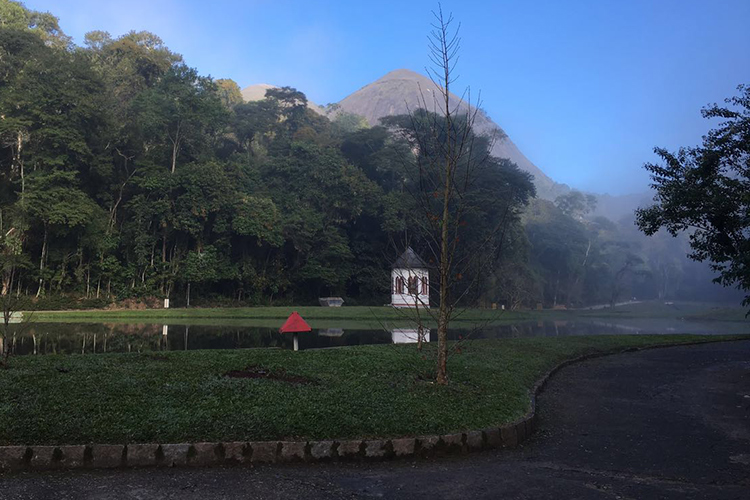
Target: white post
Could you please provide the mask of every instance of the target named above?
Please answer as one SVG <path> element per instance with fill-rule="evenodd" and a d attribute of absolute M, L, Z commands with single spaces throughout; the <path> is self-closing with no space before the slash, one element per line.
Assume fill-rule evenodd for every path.
<path fill-rule="evenodd" d="M 299 350 L 298 339 L 298 334 L 296 333 L 293 334 L 293 339 L 294 351 L 298 351 Z"/>
<path fill-rule="evenodd" d="M 170 305 L 170 300 L 169 298 L 165 298 L 164 301 L 164 307 L 165 309 L 169 309 Z"/>

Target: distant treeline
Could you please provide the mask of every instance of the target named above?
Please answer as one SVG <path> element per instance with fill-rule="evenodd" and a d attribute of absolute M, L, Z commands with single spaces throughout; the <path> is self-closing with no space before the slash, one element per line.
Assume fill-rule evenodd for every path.
<path fill-rule="evenodd" d="M 389 118 L 385 127 L 369 127 L 359 118 L 336 110 L 326 117 L 309 109 L 305 95 L 291 88 L 270 89 L 264 100 L 244 103 L 236 82 L 201 76 L 153 34 L 135 31 L 116 39 L 101 31 L 87 34 L 85 47 L 75 47 L 59 28 L 55 17 L 30 11 L 13 2 L 0 0 L 0 213 L 0 269 L 3 293 L 19 293 L 49 301 L 55 297 L 108 301 L 138 298 L 170 297 L 174 303 L 230 304 L 311 303 L 319 296 L 342 295 L 349 304 L 384 304 L 390 299 L 390 263 L 409 243 L 427 259 L 426 242 L 420 240 L 413 203 L 407 174 L 408 156 L 418 154 L 401 133 L 412 121 L 404 117 Z M 685 260 L 686 241 L 658 235 L 649 241 L 638 234 L 631 219 L 617 223 L 603 218 L 590 219 L 591 199 L 575 191 L 553 202 L 535 199 L 532 178 L 508 161 L 490 158 L 475 191 L 476 210 L 467 217 L 468 237 L 481 241 L 488 236 L 482 229 L 504 217 L 502 230 L 493 236 L 489 266 L 472 270 L 474 289 L 464 297 L 468 306 L 502 303 L 510 307 L 575 306 L 637 298 L 709 298 L 702 290 L 711 277 L 703 267 Z M 477 137 L 477 147 L 489 148 L 488 139 Z"/>

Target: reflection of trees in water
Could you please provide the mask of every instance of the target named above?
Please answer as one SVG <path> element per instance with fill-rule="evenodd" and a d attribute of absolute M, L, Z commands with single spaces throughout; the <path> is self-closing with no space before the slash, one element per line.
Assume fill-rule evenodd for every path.
<path fill-rule="evenodd" d="M 13 330 L 6 341 L 10 353 L 23 355 L 44 354 L 82 354 L 120 352 L 142 352 L 206 349 L 273 348 L 291 349 L 292 336 L 279 334 L 275 328 L 213 325 L 169 325 L 164 336 L 164 325 L 156 324 L 90 323 L 86 324 L 36 323 L 21 332 Z M 471 331 L 474 339 L 537 337 L 639 333 L 654 331 L 665 333 L 671 331 L 669 322 L 648 325 L 619 323 L 601 321 L 561 321 L 557 320 L 494 325 L 489 325 L 478 331 L 458 328 L 449 330 L 449 338 L 457 340 Z M 300 336 L 300 348 L 305 349 L 357 345 L 392 343 L 392 335 L 385 330 L 330 329 Z M 681 322 L 679 332 L 686 327 Z M 693 333 L 709 333 L 705 330 Z"/>
<path fill-rule="evenodd" d="M 171 325 L 166 328 L 162 324 L 88 323 L 38 323 L 21 334 L 14 333 L 8 340 L 9 348 L 14 354 L 83 354 L 117 352 L 140 352 L 197 349 L 225 349 L 265 347 L 270 348 L 279 347 L 286 348 L 289 341 L 272 328 L 202 325 Z"/>
<path fill-rule="evenodd" d="M 279 334 L 274 328 L 206 325 L 169 325 L 166 329 L 160 324 L 130 324 L 114 323 L 62 324 L 38 323 L 14 341 L 12 348 L 19 354 L 82 354 L 120 352 L 141 352 L 208 349 L 271 348 L 291 348 L 292 337 Z M 329 329 L 320 335 L 315 333 L 299 337 L 301 349 L 334 347 L 352 345 L 392 343 L 392 336 L 381 330 L 370 330 L 342 329 L 332 336 Z M 554 335 L 554 327 L 550 333 L 550 325 L 536 324 L 493 326 L 476 333 L 473 338 L 520 337 Z M 456 329 L 450 331 L 450 337 L 457 340 L 468 331 Z"/>
<path fill-rule="evenodd" d="M 162 345 L 165 350 L 223 349 L 270 347 L 284 347 L 284 338 L 274 329 L 268 328 L 225 326 L 181 325 L 170 325 Z"/>
<path fill-rule="evenodd" d="M 11 339 L 11 348 L 15 354 L 61 354 L 145 351 L 158 349 L 160 339 L 154 335 L 156 325 L 88 324 L 38 323 L 21 334 L 14 333 Z"/>

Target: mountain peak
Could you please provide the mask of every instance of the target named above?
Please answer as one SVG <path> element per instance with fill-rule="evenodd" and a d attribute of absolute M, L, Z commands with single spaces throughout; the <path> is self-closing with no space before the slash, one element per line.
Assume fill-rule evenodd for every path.
<path fill-rule="evenodd" d="M 339 104 L 343 111 L 363 116 L 372 125 L 377 125 L 382 117 L 404 114 L 421 107 L 430 107 L 436 96 L 436 85 L 429 77 L 409 69 L 401 68 L 392 71 L 343 99 Z M 508 158 L 524 170 L 535 176 L 536 185 L 540 195 L 553 199 L 560 188 L 526 157 L 507 136 L 499 126 L 483 113 L 479 113 L 474 124 L 475 132 L 496 137 L 491 153 L 500 158 Z M 458 107 L 460 112 L 470 112 L 473 108 L 470 104 L 452 93 L 449 100 Z M 436 109 L 440 109 L 436 101 Z"/>
<path fill-rule="evenodd" d="M 376 81 L 375 83 L 394 80 L 408 80 L 413 81 L 428 80 L 430 79 L 426 76 L 409 69 L 403 68 L 391 71 Z"/>
<path fill-rule="evenodd" d="M 242 98 L 247 102 L 257 101 L 265 99 L 265 94 L 268 89 L 278 88 L 279 87 L 269 84 L 261 83 L 248 86 L 241 90 Z"/>
<path fill-rule="evenodd" d="M 241 90 L 241 94 L 245 102 L 259 101 L 266 98 L 266 91 L 270 89 L 278 89 L 279 87 L 274 85 L 263 83 L 251 85 Z M 309 100 L 308 101 L 308 107 L 317 113 L 325 115 L 325 111 L 323 107 Z"/>

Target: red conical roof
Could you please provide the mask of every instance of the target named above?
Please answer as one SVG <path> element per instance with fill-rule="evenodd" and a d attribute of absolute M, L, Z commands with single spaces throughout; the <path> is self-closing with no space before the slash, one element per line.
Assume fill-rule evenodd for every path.
<path fill-rule="evenodd" d="M 289 317 L 284 324 L 279 330 L 280 333 L 287 333 L 310 332 L 311 328 L 295 310 Z"/>

